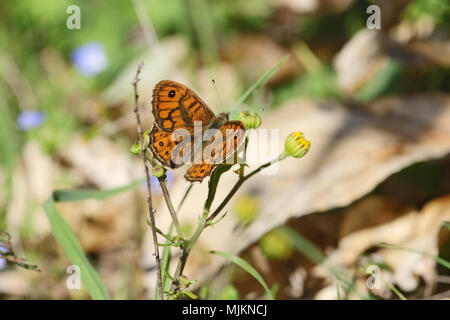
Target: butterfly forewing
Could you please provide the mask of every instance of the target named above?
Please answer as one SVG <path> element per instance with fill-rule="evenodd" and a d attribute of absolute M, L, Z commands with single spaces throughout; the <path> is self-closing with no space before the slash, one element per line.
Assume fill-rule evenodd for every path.
<path fill-rule="evenodd" d="M 182 84 L 173 81 L 163 80 L 158 83 L 153 90 L 152 111 L 156 122 L 159 128 L 163 131 L 169 133 L 179 129 L 184 129 L 193 130 L 194 122 L 199 120 L 204 127 L 214 118 L 214 114 L 206 104 L 190 89 Z"/>

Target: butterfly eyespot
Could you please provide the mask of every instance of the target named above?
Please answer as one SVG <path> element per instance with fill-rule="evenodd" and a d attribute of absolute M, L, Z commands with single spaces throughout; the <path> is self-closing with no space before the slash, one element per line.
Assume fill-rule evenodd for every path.
<path fill-rule="evenodd" d="M 167 151 L 166 150 L 165 155 L 169 155 L 169 152 Z"/>
<path fill-rule="evenodd" d="M 168 94 L 169 97 L 172 98 L 175 96 L 175 90 L 170 90 Z"/>
<path fill-rule="evenodd" d="M 164 144 L 161 140 L 161 142 L 159 142 L 159 144 L 161 147 L 165 145 Z"/>
<path fill-rule="evenodd" d="M 202 173 L 206 170 L 204 169 L 203 169 L 199 172 Z"/>

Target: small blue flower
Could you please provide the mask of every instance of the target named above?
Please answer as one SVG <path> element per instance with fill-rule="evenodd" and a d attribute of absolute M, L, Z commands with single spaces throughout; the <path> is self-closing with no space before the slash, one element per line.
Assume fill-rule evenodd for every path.
<path fill-rule="evenodd" d="M 71 60 L 78 72 L 84 76 L 88 77 L 92 77 L 105 70 L 108 66 L 109 62 L 102 44 L 94 41 L 81 46 L 74 49 L 71 54 Z"/>
<path fill-rule="evenodd" d="M 20 114 L 17 119 L 17 124 L 20 130 L 25 131 L 30 130 L 36 128 L 40 126 L 44 123 L 45 119 L 45 115 L 42 112 L 34 110 L 23 110 Z"/>
<path fill-rule="evenodd" d="M 152 193 L 155 194 L 161 195 L 162 194 L 162 190 L 159 183 L 158 179 L 154 176 L 152 174 L 150 180 Z M 168 190 L 172 186 L 174 177 L 172 172 L 167 170 L 166 173 L 166 183 Z M 146 182 L 143 183 L 143 187 L 146 191 Z"/>
<path fill-rule="evenodd" d="M 0 258 L 0 270 L 5 269 L 7 264 L 7 263 L 6 259 L 2 258 Z M 3 252 L 8 252 L 8 249 L 4 247 L 1 247 L 0 245 L 0 251 Z"/>

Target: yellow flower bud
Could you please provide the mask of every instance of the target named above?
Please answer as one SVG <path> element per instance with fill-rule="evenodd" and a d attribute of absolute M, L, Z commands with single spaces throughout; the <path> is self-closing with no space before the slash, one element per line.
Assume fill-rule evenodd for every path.
<path fill-rule="evenodd" d="M 280 260 L 285 260 L 290 258 L 293 252 L 293 248 L 290 242 L 286 238 L 279 230 L 276 229 L 271 231 L 262 237 L 259 244 L 261 249 L 266 256 L 273 259 Z"/>
<path fill-rule="evenodd" d="M 244 123 L 244 125 L 247 130 L 251 129 L 255 129 L 259 127 L 261 124 L 261 117 L 256 113 L 252 115 L 250 112 L 246 111 L 239 113 L 239 120 Z"/>
<path fill-rule="evenodd" d="M 165 174 L 165 169 L 161 166 L 157 165 L 153 167 L 152 174 L 157 178 L 162 178 Z"/>
<path fill-rule="evenodd" d="M 300 158 L 304 156 L 308 151 L 310 147 L 310 141 L 306 140 L 302 132 L 298 131 L 298 132 L 291 133 L 286 139 L 285 142 L 285 151 L 286 155 L 291 156 L 296 158 Z"/>
<path fill-rule="evenodd" d="M 244 225 L 249 223 L 255 219 L 260 212 L 260 206 L 258 200 L 254 196 L 245 195 L 238 198 L 233 207 L 233 212 L 240 223 Z"/>

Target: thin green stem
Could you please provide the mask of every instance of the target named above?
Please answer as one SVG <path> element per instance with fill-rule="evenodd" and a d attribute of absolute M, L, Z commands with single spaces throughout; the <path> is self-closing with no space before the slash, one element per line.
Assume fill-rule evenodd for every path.
<path fill-rule="evenodd" d="M 212 203 L 211 199 L 207 199 L 199 224 L 196 229 L 193 235 L 185 247 L 178 263 L 174 276 L 174 281 L 172 281 L 171 290 L 175 290 L 178 285 L 178 280 L 182 273 L 186 264 L 189 255 L 192 248 L 195 244 L 199 238 L 204 229 L 211 224 L 212 221 L 221 211 L 228 203 L 233 196 L 238 190 L 244 182 L 258 173 L 262 170 L 277 162 L 281 161 L 288 156 L 283 152 L 278 156 L 274 159 L 270 161 L 265 163 L 245 176 L 239 179 L 230 192 L 225 198 L 215 211 L 209 217 L 211 203 Z"/>
<path fill-rule="evenodd" d="M 273 164 L 282 160 L 286 157 L 286 153 L 283 153 L 279 155 L 279 156 L 272 160 L 262 165 L 248 174 L 239 179 L 232 189 L 226 197 L 213 213 L 208 217 L 207 222 L 209 222 L 213 220 L 221 211 L 228 203 L 234 195 L 237 192 L 244 182 L 258 173 L 262 170 L 268 167 Z"/>
<path fill-rule="evenodd" d="M 169 193 L 167 189 L 166 182 L 164 181 L 159 180 L 160 186 L 162 190 L 164 198 L 173 221 L 173 223 L 177 232 L 178 236 L 180 239 L 184 239 L 181 227 L 177 218 L 177 214 L 173 206 Z"/>

